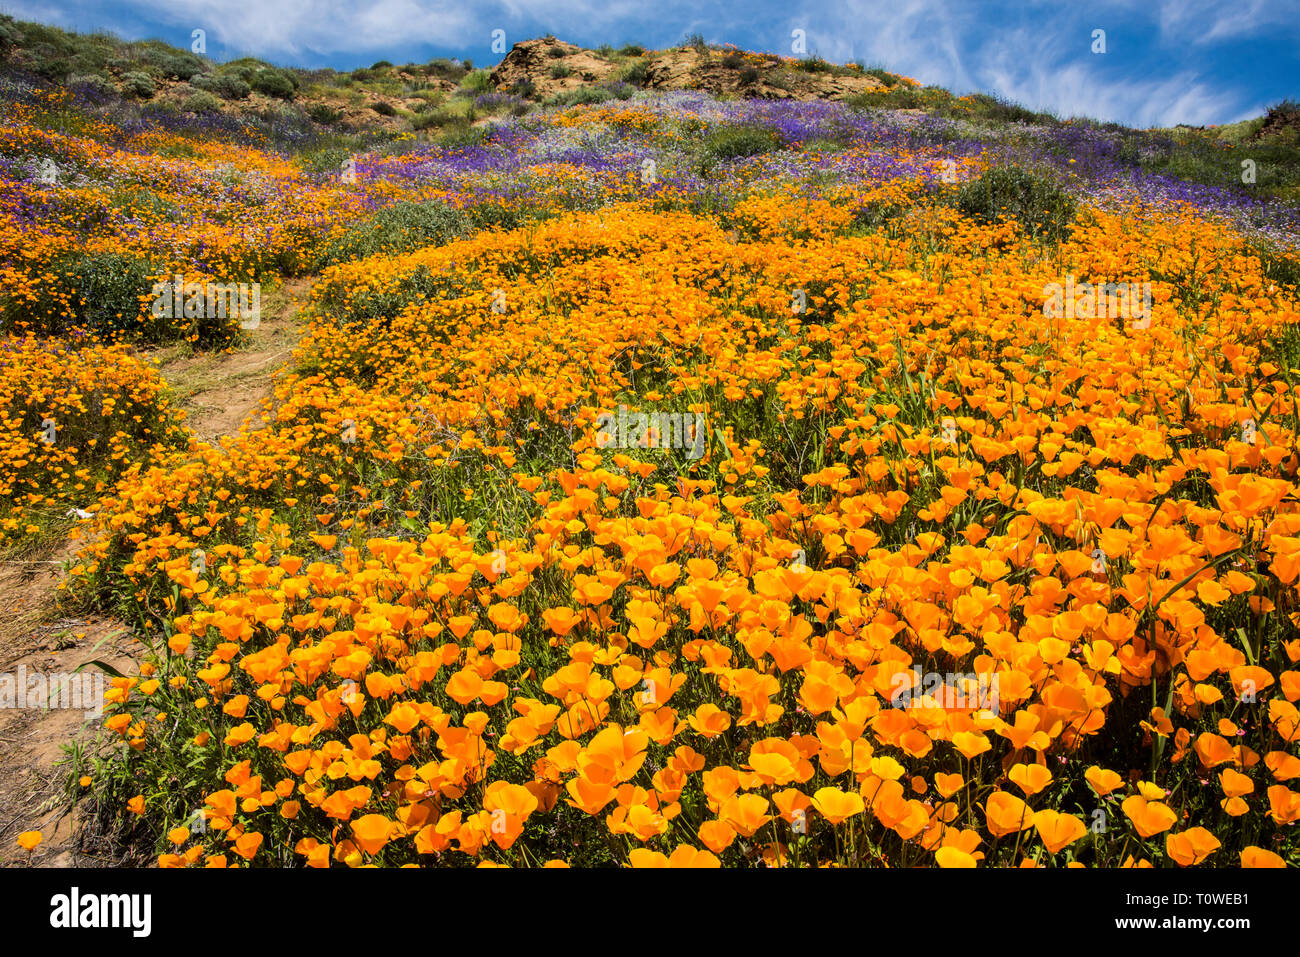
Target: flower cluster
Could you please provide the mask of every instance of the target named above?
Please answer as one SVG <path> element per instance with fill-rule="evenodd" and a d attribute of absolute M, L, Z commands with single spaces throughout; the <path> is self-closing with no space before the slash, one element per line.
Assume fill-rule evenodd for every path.
<path fill-rule="evenodd" d="M 285 865 L 976 866 L 1281 866 L 1297 858 L 1300 697 L 1299 305 L 1244 238 L 1192 195 L 1138 203 L 1121 191 L 1089 190 L 1067 240 L 1046 248 L 1013 220 L 974 222 L 946 198 L 998 156 L 905 117 L 856 113 L 834 104 L 721 103 L 691 92 L 549 111 L 494 126 L 479 145 L 373 153 L 354 162 L 355 183 L 310 175 L 293 159 L 213 145 L 190 157 L 171 131 L 56 133 L 19 111 L 0 128 L 6 158 L 37 144 L 86 177 L 48 190 L 9 162 L 2 213 L 21 236 L 0 254 L 9 288 L 42 296 L 51 258 L 88 221 L 92 243 L 192 275 L 291 273 L 358 218 L 399 202 L 443 201 L 506 227 L 334 264 L 316 278 L 305 336 L 260 423 L 216 446 L 187 439 L 153 374 L 124 346 L 12 337 L 4 346 L 6 534 L 27 531 L 28 512 L 98 497 L 67 588 L 136 622 L 156 651 L 109 692 L 105 725 L 122 743 L 85 785 L 169 866 Z M 1045 291 L 1121 284 L 1150 292 L 1139 322 L 1099 306 L 1048 310 Z M 113 198 L 127 183 L 145 183 L 163 211 Z M 108 477 L 92 481 L 80 455 L 106 456 Z M 46 417 L 76 444 L 44 443 Z"/>

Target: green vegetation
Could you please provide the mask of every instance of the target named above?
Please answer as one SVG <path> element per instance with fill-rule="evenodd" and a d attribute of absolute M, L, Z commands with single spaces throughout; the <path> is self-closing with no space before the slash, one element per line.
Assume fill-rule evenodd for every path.
<path fill-rule="evenodd" d="M 1017 166 L 999 166 L 990 169 L 977 179 L 964 185 L 957 191 L 956 206 L 962 213 L 984 223 L 992 223 L 1013 216 L 1031 238 L 1059 242 L 1067 237 L 1076 213 L 1075 200 L 1058 185 L 1050 180 Z"/>

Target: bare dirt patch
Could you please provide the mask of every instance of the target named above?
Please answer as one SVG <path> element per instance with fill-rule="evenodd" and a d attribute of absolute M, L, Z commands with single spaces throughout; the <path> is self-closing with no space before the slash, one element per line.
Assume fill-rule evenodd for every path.
<path fill-rule="evenodd" d="M 290 281 L 269 295 L 258 328 L 247 332 L 247 341 L 233 352 L 184 355 L 160 353 L 152 357 L 188 415 L 186 423 L 201 440 L 216 443 L 222 436 L 234 434 L 246 422 L 254 426 L 259 425 L 264 401 L 271 396 L 274 374 L 287 363 L 301 336 L 298 314 L 313 287 L 309 278 Z"/>
<path fill-rule="evenodd" d="M 0 561 L 0 675 L 50 696 L 55 707 L 34 706 L 25 690 L 18 707 L 0 707 L 0 865 L 107 866 L 118 862 L 82 846 L 80 790 L 70 778 L 70 752 L 86 758 L 111 745 L 101 731 L 101 718 L 84 708 L 58 705 L 87 703 L 61 690 L 79 681 L 82 691 L 98 680 L 107 689 L 109 676 L 91 661 L 130 675 L 147 650 L 128 624 L 108 616 L 72 613 L 59 605 L 58 589 L 77 544 L 58 537 L 26 553 Z M 272 393 L 273 376 L 287 363 L 300 337 L 299 310 L 311 290 L 311 280 L 293 280 L 268 296 L 261 323 L 238 350 L 217 354 L 155 353 L 152 358 L 188 413 L 187 424 L 202 441 L 214 442 L 239 430 L 246 422 L 256 427 Z M 39 829 L 44 840 L 30 855 L 16 845 L 17 834 Z"/>

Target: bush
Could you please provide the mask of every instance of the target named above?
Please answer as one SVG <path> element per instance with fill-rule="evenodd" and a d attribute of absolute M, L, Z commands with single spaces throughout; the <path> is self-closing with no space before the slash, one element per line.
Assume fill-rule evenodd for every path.
<path fill-rule="evenodd" d="M 390 117 L 396 115 L 396 110 L 391 104 L 381 101 L 371 105 L 371 109 L 379 115 Z"/>
<path fill-rule="evenodd" d="M 619 83 L 609 86 L 583 86 L 558 94 L 547 101 L 547 105 L 556 106 L 588 105 L 606 102 L 612 99 L 626 99 L 631 96 L 632 90 L 628 85 Z"/>
<path fill-rule="evenodd" d="M 1076 206 L 1074 199 L 1056 183 L 1017 166 L 999 166 L 988 170 L 977 179 L 960 187 L 956 197 L 957 208 L 965 215 L 985 223 L 998 221 L 1007 217 L 1014 217 L 1030 237 L 1058 242 L 1066 238 L 1074 218 Z"/>
<path fill-rule="evenodd" d="M 167 53 L 160 53 L 150 58 L 150 62 L 157 66 L 164 77 L 183 80 L 187 81 L 197 74 L 204 72 L 205 64 L 195 55 L 188 53 L 173 54 Z"/>
<path fill-rule="evenodd" d="M 458 117 L 459 121 L 449 125 L 438 139 L 438 145 L 445 149 L 464 149 L 481 145 L 486 141 L 487 135 L 486 130 L 481 127 L 473 127 L 470 120 Z"/>
<path fill-rule="evenodd" d="M 396 254 L 445 243 L 468 234 L 473 226 L 462 211 L 441 203 L 403 202 L 383 209 L 339 236 L 328 240 L 321 245 L 317 268 L 381 253 Z"/>
<path fill-rule="evenodd" d="M 467 73 L 461 81 L 460 90 L 465 93 L 472 95 L 476 95 L 490 91 L 491 87 L 488 70 L 480 70 Z"/>
<path fill-rule="evenodd" d="M 822 73 L 831 72 L 833 68 L 827 61 L 820 57 L 814 56 L 800 60 L 796 65 L 797 69 L 811 73 Z"/>
<path fill-rule="evenodd" d="M 547 51 L 547 56 L 553 59 L 557 59 L 565 57 L 567 55 L 565 50 L 558 46 L 550 46 Z"/>
<path fill-rule="evenodd" d="M 314 121 L 323 125 L 333 125 L 339 122 L 342 117 L 342 112 L 325 104 L 315 104 L 307 110 L 308 116 Z"/>
<path fill-rule="evenodd" d="M 122 77 L 122 92 L 126 96 L 144 99 L 149 99 L 156 93 L 156 87 L 154 82 L 147 74 L 140 72 L 129 72 Z"/>
<path fill-rule="evenodd" d="M 887 89 L 896 86 L 899 82 L 897 77 L 880 67 L 872 67 L 863 70 L 864 75 L 873 77 L 881 82 Z"/>
<path fill-rule="evenodd" d="M 291 99 L 296 89 L 293 79 L 282 71 L 271 69 L 261 69 L 254 72 L 249 82 L 252 89 L 265 95 L 282 99 Z"/>
<path fill-rule="evenodd" d="M 683 41 L 683 47 L 693 49 L 700 53 L 708 52 L 708 47 L 702 35 L 698 33 L 694 33 L 686 36 Z"/>
<path fill-rule="evenodd" d="M 6 15 L 0 15 L 0 57 L 7 56 L 10 50 L 23 41 L 23 34 L 17 27 L 13 18 Z"/>
<path fill-rule="evenodd" d="M 444 109 L 430 109 L 429 111 L 420 114 L 411 119 L 411 127 L 416 130 L 423 130 L 435 127 L 443 127 L 456 122 L 464 122 L 463 116 Z"/>
<path fill-rule="evenodd" d="M 383 70 L 392 68 L 393 64 L 389 61 L 382 59 L 371 65 L 370 70 L 375 71 Z"/>
<path fill-rule="evenodd" d="M 634 44 L 625 44 L 619 51 L 620 54 L 627 57 L 641 57 L 645 55 L 645 50 L 642 46 Z"/>
<path fill-rule="evenodd" d="M 745 63 L 744 57 L 736 52 L 730 52 L 722 58 L 721 64 L 724 68 L 733 69 L 739 69 L 743 67 Z"/>
<path fill-rule="evenodd" d="M 200 114 L 220 112 L 222 100 L 212 94 L 204 91 L 198 91 L 185 99 L 182 104 L 182 109 L 187 112 Z"/>
<path fill-rule="evenodd" d="M 1041 114 L 1005 100 L 984 94 L 975 94 L 970 97 L 972 115 L 996 122 L 1005 123 L 1013 123 L 1017 122 L 1032 123 L 1053 122 L 1054 118 L 1046 114 Z"/>
<path fill-rule="evenodd" d="M 752 66 L 747 66 L 740 70 L 738 76 L 742 84 L 752 84 L 757 82 L 759 75 L 758 70 Z"/>
<path fill-rule="evenodd" d="M 35 302 L 11 300 L 4 316 L 3 327 L 7 333 L 20 324 L 29 331 L 43 335 L 61 335 L 73 328 L 83 328 L 101 336 L 128 333 L 160 341 L 166 336 L 163 330 L 146 330 L 143 324 L 148 318 L 148 307 L 140 303 L 152 288 L 149 265 L 143 260 L 115 253 L 70 254 L 50 264 L 44 272 L 51 278 L 37 285 Z"/>
<path fill-rule="evenodd" d="M 717 162 L 748 157 L 779 149 L 782 144 L 779 135 L 770 128 L 754 124 L 737 124 L 717 128 L 705 137 L 702 148 L 702 169 L 709 169 Z"/>
<path fill-rule="evenodd" d="M 626 67 L 621 73 L 619 78 L 624 82 L 637 86 L 644 86 L 648 73 L 648 64 L 644 61 L 639 61 Z"/>
<path fill-rule="evenodd" d="M 573 71 L 567 64 L 557 63 L 550 66 L 549 75 L 554 79 L 562 79 L 571 75 Z"/>
<path fill-rule="evenodd" d="M 243 99 L 249 96 L 251 92 L 251 86 L 236 75 L 230 74 L 200 74 L 193 77 L 188 81 L 190 85 L 199 90 L 212 93 L 226 100 L 234 100 Z"/>
<path fill-rule="evenodd" d="M 69 87 L 79 88 L 83 91 L 99 96 L 116 93 L 116 89 L 113 85 L 105 76 L 98 74 L 79 74 L 70 76 L 67 81 Z"/>
<path fill-rule="evenodd" d="M 40 77 L 55 82 L 65 82 L 72 70 L 71 61 L 65 57 L 61 56 L 56 49 L 46 44 L 36 44 L 26 48 L 26 53 L 32 61 L 32 70 Z"/>

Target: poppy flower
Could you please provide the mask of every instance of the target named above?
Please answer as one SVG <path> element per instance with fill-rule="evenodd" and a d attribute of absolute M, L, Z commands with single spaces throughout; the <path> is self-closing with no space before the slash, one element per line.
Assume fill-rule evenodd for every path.
<path fill-rule="evenodd" d="M 1023 801 L 1006 792 L 994 791 L 987 799 L 984 806 L 987 826 L 991 834 L 998 838 L 1026 829 L 1033 825 L 1033 813 Z"/>
<path fill-rule="evenodd" d="M 1123 811 L 1133 824 L 1136 831 L 1144 839 L 1167 830 L 1177 821 L 1177 814 L 1163 802 L 1149 800 L 1141 795 L 1132 795 L 1124 800 L 1121 805 Z"/>
<path fill-rule="evenodd" d="M 1073 815 L 1065 814 L 1049 809 L 1036 812 L 1033 819 L 1034 826 L 1049 853 L 1055 854 L 1084 835 L 1088 831 L 1083 822 Z"/>
<path fill-rule="evenodd" d="M 1203 827 L 1195 827 L 1176 834 L 1171 833 L 1166 836 L 1166 848 L 1168 855 L 1181 866 L 1193 866 L 1202 862 L 1222 846 L 1221 842 Z"/>
<path fill-rule="evenodd" d="M 838 825 L 848 818 L 861 813 L 866 807 L 861 795 L 855 792 L 844 792 L 831 787 L 824 787 L 815 792 L 811 799 L 811 804 L 831 825 Z"/>

